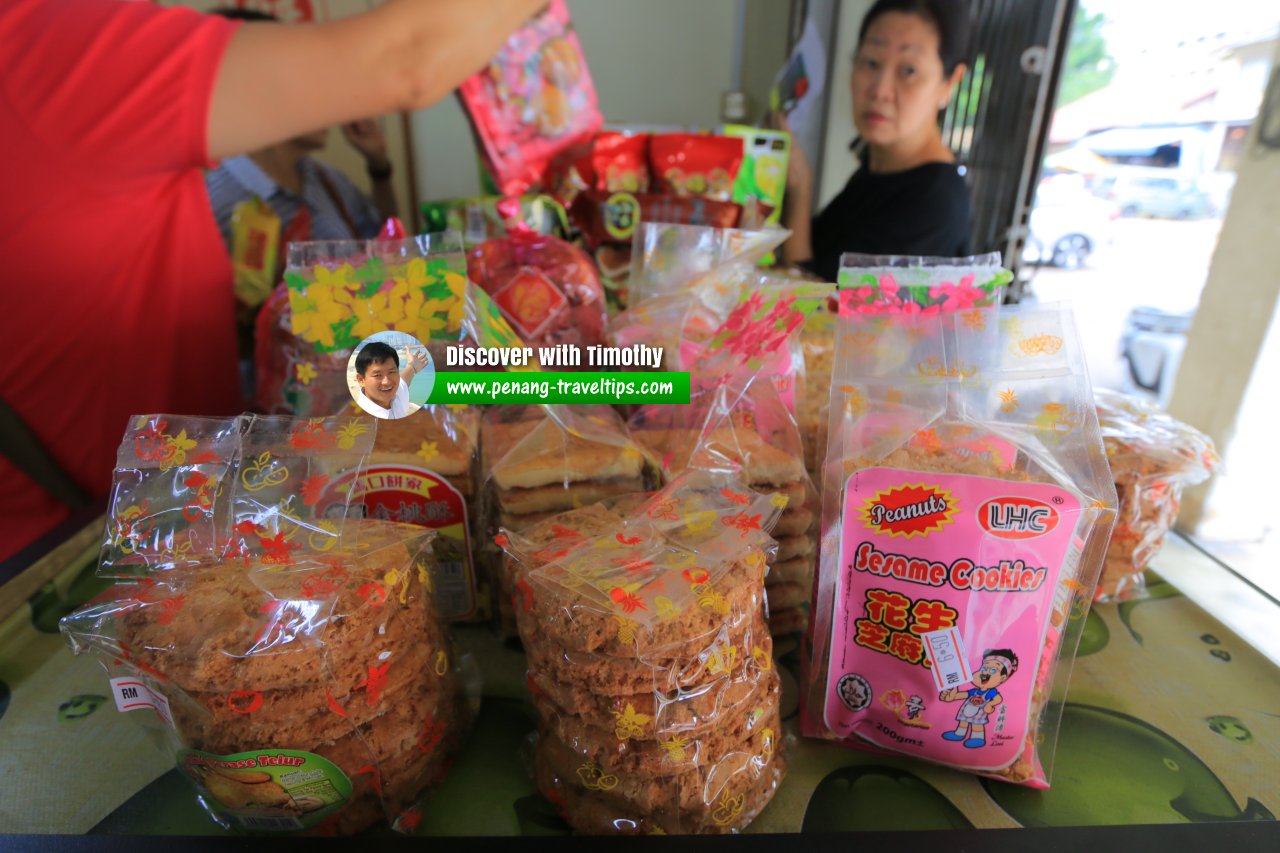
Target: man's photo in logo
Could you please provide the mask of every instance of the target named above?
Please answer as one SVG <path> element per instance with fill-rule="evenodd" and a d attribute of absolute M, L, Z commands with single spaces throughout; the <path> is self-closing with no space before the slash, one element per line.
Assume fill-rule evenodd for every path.
<path fill-rule="evenodd" d="M 362 341 L 350 357 L 347 376 L 348 386 L 354 400 L 361 409 L 375 417 L 397 419 L 411 414 L 427 401 L 434 384 L 435 366 L 430 354 L 417 338 L 401 332 L 388 331 L 374 334 Z"/>
<path fill-rule="evenodd" d="M 860 711 L 869 706 L 872 700 L 873 692 L 870 684 L 863 676 L 853 673 L 843 675 L 837 685 L 837 691 L 843 703 L 852 711 Z"/>

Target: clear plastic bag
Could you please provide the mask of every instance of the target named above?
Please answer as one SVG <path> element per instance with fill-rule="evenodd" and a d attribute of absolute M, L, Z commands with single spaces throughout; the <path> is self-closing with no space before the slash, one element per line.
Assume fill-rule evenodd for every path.
<path fill-rule="evenodd" d="M 482 420 L 484 496 L 484 543 L 492 542 L 500 527 L 517 531 L 562 512 L 623 495 L 645 491 L 654 485 L 654 472 L 639 447 L 629 438 L 622 420 L 611 407 L 603 405 L 578 406 L 534 405 L 488 407 Z M 506 637 L 515 636 L 510 579 L 506 573 L 497 573 L 499 622 Z M 498 571 L 499 554 L 487 548 L 486 562 L 491 576 Z"/>
<path fill-rule="evenodd" d="M 632 510 L 597 505 L 569 512 L 520 533 L 504 530 L 498 540 L 515 564 L 516 614 L 529 661 L 529 687 L 541 719 L 534 757 L 539 788 L 579 831 L 615 834 L 733 832 L 745 827 L 777 790 L 784 768 L 780 739 L 779 686 L 764 618 L 764 571 L 772 541 L 767 534 L 779 515 L 777 496 L 753 493 L 731 476 L 691 470 Z"/>
<path fill-rule="evenodd" d="M 300 416 L 330 416 L 346 411 L 352 402 L 346 382 L 350 352 L 368 335 L 389 330 L 406 332 L 426 344 L 435 357 L 443 344 L 475 340 L 480 333 L 475 319 L 486 307 L 474 305 L 476 295 L 468 292 L 466 262 L 460 235 L 453 231 L 398 240 L 325 241 L 290 243 L 285 279 L 257 315 L 255 343 L 256 381 L 255 403 L 264 413 Z"/>
<path fill-rule="evenodd" d="M 823 481 L 822 540 L 811 649 L 802 701 L 802 732 L 855 745 L 905 754 L 1031 787 L 1047 787 L 1063 697 L 1083 620 L 1070 619 L 1088 608 L 1115 513 L 1115 500 L 1084 362 L 1070 312 L 1060 307 L 996 310 L 1001 274 L 995 258 L 920 260 L 862 268 L 846 255 Z"/>
<path fill-rule="evenodd" d="M 1123 600 L 1141 597 L 1145 594 L 1144 570 L 1160 551 L 1167 533 L 1176 520 L 1184 487 L 1202 482 L 1222 466 L 1211 439 L 1196 429 L 1169 416 L 1152 403 L 1132 396 L 1100 390 L 1096 395 L 1099 422 L 1119 500 L 1119 519 L 1110 541 L 1096 596 L 1097 600 Z"/>
<path fill-rule="evenodd" d="M 790 232 L 777 228 L 749 230 L 656 222 L 640 222 L 632 237 L 631 274 L 629 281 L 630 305 L 636 306 L 655 297 L 688 291 L 696 286 L 700 279 L 712 272 L 720 279 L 726 278 L 729 270 L 738 270 L 744 276 L 754 271 L 758 261 L 783 243 Z"/>
<path fill-rule="evenodd" d="M 148 416 L 134 421 L 122 444 L 99 573 L 119 579 L 108 591 L 60 623 L 73 651 L 94 653 L 105 666 L 118 709 L 140 712 L 194 786 L 199 803 L 221 826 L 252 831 L 356 832 L 384 818 L 407 830 L 414 823 L 419 793 L 440 779 L 471 717 L 462 668 L 434 606 L 430 529 L 347 517 L 355 499 L 350 491 L 329 488 L 362 467 L 374 440 L 374 423 L 365 417 L 298 420 L 249 416 L 221 420 Z M 141 525 L 147 535 L 121 539 L 120 530 Z"/>
<path fill-rule="evenodd" d="M 785 504 L 776 532 L 779 546 L 770 563 L 767 581 L 769 624 L 775 636 L 802 631 L 807 624 L 814 572 L 816 491 L 804 464 L 805 453 L 795 415 L 805 375 L 798 336 L 807 312 L 818 306 L 811 293 L 787 280 L 766 276 L 737 256 L 725 267 L 706 271 L 690 289 L 653 297 L 615 319 L 614 338 L 620 345 L 632 340 L 659 341 L 668 348 L 667 368 L 691 371 L 691 403 L 684 406 L 638 406 L 627 423 L 636 442 L 648 452 L 665 478 L 692 469 L 732 473 L 756 491 L 778 492 Z M 671 232 L 689 238 L 715 236 L 714 229 L 677 228 Z M 755 243 L 754 250 L 767 250 L 773 244 Z"/>
<path fill-rule="evenodd" d="M 353 406 L 347 383 L 352 341 L 360 334 L 387 329 L 408 332 L 424 342 L 437 364 L 443 363 L 445 346 L 513 346 L 520 341 L 484 290 L 466 281 L 466 262 L 457 233 L 443 233 L 396 241 L 352 241 L 291 244 L 288 280 L 259 318 L 259 403 L 269 410 L 306 414 L 344 412 Z M 365 516 L 428 526 L 441 532 L 433 544 L 439 569 L 441 610 L 453 621 L 487 619 L 491 597 L 472 557 L 478 447 L 478 409 L 427 404 L 409 417 L 381 425 L 367 471 L 352 488 L 362 499 Z"/>

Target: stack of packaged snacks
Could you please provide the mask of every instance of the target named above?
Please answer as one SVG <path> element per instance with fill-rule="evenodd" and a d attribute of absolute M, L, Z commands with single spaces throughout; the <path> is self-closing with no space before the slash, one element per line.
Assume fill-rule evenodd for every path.
<path fill-rule="evenodd" d="M 350 503 L 325 485 L 361 468 L 374 440 L 363 419 L 195 418 L 144 416 L 131 426 L 120 449 L 99 574 L 118 579 L 109 591 L 61 624 L 73 650 L 100 656 L 120 711 L 140 710 L 161 735 L 206 811 L 224 827 L 328 834 L 357 832 L 384 818 L 406 829 L 414 823 L 416 798 L 442 776 L 471 715 L 457 662 L 433 603 L 429 529 L 346 517 Z"/>
<path fill-rule="evenodd" d="M 576 830 L 592 833 L 657 834 L 734 832 L 744 828 L 775 794 L 785 767 L 780 744 L 779 685 L 763 614 L 763 582 L 770 527 L 778 514 L 775 497 L 752 493 L 730 477 L 693 471 L 677 479 L 629 514 L 600 507 L 583 508 L 538 528 L 533 540 L 505 530 L 499 540 L 516 564 L 519 631 L 529 657 L 529 687 L 541 720 L 535 750 L 538 786 Z"/>
<path fill-rule="evenodd" d="M 1059 307 L 996 311 L 998 287 L 982 287 L 997 259 L 944 260 L 922 266 L 912 259 L 857 269 L 846 255 L 823 487 L 821 562 L 802 708 L 802 732 L 904 754 L 1031 787 L 1047 788 L 1065 686 L 1083 620 L 1070 617 L 1087 611 L 1115 514 L 1115 501 L 1084 361 L 1070 313 Z M 931 288 L 916 291 L 920 279 L 935 279 Z"/>
<path fill-rule="evenodd" d="M 491 594 L 483 578 L 479 577 L 472 556 L 475 512 L 471 509 L 477 500 L 477 469 L 480 413 L 477 407 L 427 404 L 408 417 L 380 422 L 367 468 L 355 482 L 351 497 L 362 505 L 364 517 L 420 525 L 437 531 L 432 547 L 436 565 L 435 592 L 440 612 L 451 621 L 485 620 L 490 614 Z"/>
<path fill-rule="evenodd" d="M 1212 440 L 1192 427 L 1169 416 L 1148 401 L 1114 392 L 1099 391 L 1096 396 L 1098 417 L 1119 500 L 1119 519 L 1110 541 L 1096 596 L 1097 600 L 1120 600 L 1141 597 L 1145 592 L 1144 570 L 1160 551 L 1166 535 L 1178 516 L 1183 488 L 1206 480 L 1220 465 Z"/>
<path fill-rule="evenodd" d="M 766 194 L 752 178 L 758 173 L 766 186 L 776 159 L 765 156 L 744 160 L 746 148 L 759 152 L 750 129 L 737 128 L 723 136 L 701 133 L 601 133 L 586 145 L 565 152 L 548 173 L 547 190 L 558 197 L 599 265 L 612 310 L 624 310 L 638 301 L 631 292 L 630 276 L 635 270 L 635 236 L 646 223 L 696 226 L 720 230 L 741 228 L 755 230 L 777 223 L 776 210 L 763 201 Z M 755 260 L 767 257 L 770 249 L 764 249 Z"/>
<path fill-rule="evenodd" d="M 486 67 L 459 85 L 458 96 L 479 140 L 482 155 L 499 191 L 508 198 L 517 197 L 539 183 L 553 157 L 578 142 L 590 138 L 602 125 L 594 87 L 564 0 L 555 0 L 513 34 Z"/>
<path fill-rule="evenodd" d="M 350 353 L 364 336 L 386 330 L 405 332 L 424 342 L 433 360 L 443 364 L 446 346 L 514 346 L 520 341 L 486 293 L 466 281 L 466 262 L 456 232 L 397 240 L 291 243 L 284 292 L 290 301 L 273 328 L 278 345 L 265 355 L 261 376 L 279 379 L 280 359 L 303 358 L 293 366 L 294 386 L 310 389 L 310 406 L 325 404 L 310 414 L 330 414 L 357 409 L 346 387 Z M 387 420 L 379 431 L 370 468 L 354 482 L 332 483 L 330 489 L 352 489 L 366 516 L 426 526 L 440 531 L 433 544 L 439 569 L 441 609 L 449 619 L 461 621 L 488 618 L 490 607 L 489 591 L 475 571 L 472 542 L 479 412 L 471 407 L 428 404 L 402 420 Z M 274 408 L 287 407 L 288 400 L 278 400 Z"/>
<path fill-rule="evenodd" d="M 499 528 L 518 531 L 564 511 L 647 489 L 651 477 L 642 452 L 628 436 L 620 416 L 608 405 L 583 406 L 496 406 L 486 410 L 481 427 L 485 489 L 485 541 L 490 541 Z M 515 636 L 512 591 L 504 573 L 498 573 L 498 610 L 504 635 Z M 491 552 L 487 561 L 492 575 L 497 568 L 498 555 Z"/>
<path fill-rule="evenodd" d="M 821 461 L 825 454 L 825 438 L 828 414 L 828 404 L 834 363 L 835 331 L 834 289 L 818 284 L 807 283 L 803 286 L 819 294 L 817 307 L 807 317 L 800 334 L 800 341 L 804 364 L 804 383 L 797 401 L 797 419 L 805 455 L 805 466 L 816 482 Z M 831 298 L 822 298 L 829 293 Z"/>
<path fill-rule="evenodd" d="M 777 547 L 770 553 L 766 581 L 769 632 L 775 637 L 804 631 L 807 626 L 815 564 L 816 520 L 813 489 L 803 463 L 798 441 L 777 441 L 777 434 L 759 429 L 748 409 L 740 404 L 745 400 L 773 396 L 749 391 L 737 397 L 739 415 L 717 416 L 714 411 L 724 412 L 726 399 L 699 401 L 710 409 L 702 426 L 682 427 L 656 426 L 643 410 L 632 422 L 632 436 L 639 445 L 657 459 L 665 476 L 672 477 L 688 470 L 731 472 L 754 492 L 777 495 L 780 508 L 778 520 L 772 531 Z"/>
<path fill-rule="evenodd" d="M 691 371 L 691 403 L 686 406 L 653 406 L 637 408 L 627 423 L 633 437 L 652 457 L 666 478 L 689 469 L 733 472 L 753 490 L 779 493 L 786 503 L 774 534 L 779 540 L 767 577 L 769 624 L 775 636 L 805 629 L 814 573 L 816 492 L 804 465 L 804 453 L 795 416 L 798 384 L 804 379 L 797 335 L 805 319 L 799 291 L 786 281 L 778 282 L 755 271 L 752 258 L 772 245 L 765 232 L 727 234 L 709 229 L 659 225 L 646 227 L 639 255 L 646 262 L 637 275 L 645 294 L 653 294 L 615 319 L 610 332 L 618 346 L 637 341 L 660 341 L 667 349 L 667 369 Z M 695 248 L 717 245 L 728 262 L 705 270 Z"/>

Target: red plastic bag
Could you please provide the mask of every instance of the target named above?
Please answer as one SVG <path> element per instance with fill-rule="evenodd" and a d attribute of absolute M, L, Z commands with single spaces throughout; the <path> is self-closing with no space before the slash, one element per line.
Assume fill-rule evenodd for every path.
<path fill-rule="evenodd" d="M 643 193 L 648 191 L 650 184 L 648 160 L 648 135 L 631 135 L 615 132 L 605 132 L 595 138 L 592 149 L 592 161 L 596 189 L 608 192 L 620 192 Z"/>
<path fill-rule="evenodd" d="M 485 69 L 468 78 L 457 92 L 478 136 L 485 161 L 500 191 L 507 196 L 518 196 L 539 184 L 554 156 L 595 133 L 602 124 L 594 87 L 564 0 L 553 0 L 544 11 L 515 32 Z"/>
<path fill-rule="evenodd" d="M 650 139 L 650 166 L 658 191 L 679 196 L 698 196 L 717 201 L 730 201 L 734 184 L 743 158 L 743 142 L 741 138 L 688 134 L 659 134 Z"/>
<path fill-rule="evenodd" d="M 531 346 L 549 346 L 561 343 L 570 343 L 583 346 L 604 344 L 605 297 L 594 263 L 583 250 L 563 240 L 538 234 L 522 232 L 484 242 L 468 253 L 468 276 L 489 294 L 518 333 Z"/>

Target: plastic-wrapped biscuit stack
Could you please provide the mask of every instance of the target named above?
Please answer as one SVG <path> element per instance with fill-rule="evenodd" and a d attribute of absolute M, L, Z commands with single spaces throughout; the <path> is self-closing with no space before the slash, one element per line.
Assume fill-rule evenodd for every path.
<path fill-rule="evenodd" d="M 99 574 L 118 579 L 106 595 L 61 623 L 73 649 L 99 655 L 125 710 L 142 709 L 137 718 L 160 727 L 181 771 L 193 782 L 200 803 L 218 823 L 228 828 L 342 834 L 362 830 L 382 819 L 410 829 L 418 795 L 441 778 L 470 717 L 462 676 L 434 602 L 431 545 L 436 532 L 417 526 L 344 517 L 357 501 L 351 490 L 328 487 L 360 477 L 373 438 L 363 417 L 295 421 L 277 418 L 175 419 L 139 418 L 121 447 Z"/>
<path fill-rule="evenodd" d="M 1107 551 L 1096 594 L 1097 600 L 1119 600 L 1141 597 L 1145 592 L 1144 570 L 1162 548 L 1166 534 L 1176 520 L 1184 487 L 1204 481 L 1220 464 L 1212 440 L 1194 428 L 1169 416 L 1148 401 L 1114 392 L 1098 391 L 1096 395 L 1098 418 L 1119 501 L 1119 517 Z"/>
<path fill-rule="evenodd" d="M 345 534 L 367 547 L 337 550 L 327 560 L 270 578 L 270 591 L 263 588 L 260 562 L 231 561 L 141 586 L 114 604 L 120 655 L 133 667 L 156 676 L 179 737 L 187 749 L 222 757 L 249 752 L 288 750 L 309 753 L 333 764 L 351 784 L 350 798 L 333 813 L 323 828 L 343 835 L 405 811 L 425 787 L 442 777 L 447 755 L 466 727 L 468 711 L 443 628 L 434 614 L 424 559 L 429 558 L 429 532 L 388 523 L 369 522 Z M 212 808 L 242 811 L 241 826 L 303 827 L 302 817 L 341 801 L 342 785 L 335 780 L 291 782 L 229 772 L 215 761 L 184 761 L 181 766 L 217 802 Z"/>
<path fill-rule="evenodd" d="M 804 385 L 797 401 L 797 420 L 802 439 L 806 467 L 815 481 L 825 449 L 824 445 L 834 356 L 834 314 L 823 304 L 807 317 L 800 334 L 800 342 L 803 354 L 805 369 Z"/>
<path fill-rule="evenodd" d="M 438 532 L 432 547 L 436 562 L 436 594 L 442 616 L 452 621 L 471 621 L 485 617 L 489 613 L 488 588 L 478 578 L 472 555 L 476 494 L 476 466 L 479 438 L 479 409 L 428 404 L 406 418 L 380 421 L 368 467 L 357 495 L 363 501 L 365 517 L 422 525 Z"/>
<path fill-rule="evenodd" d="M 703 437 L 694 429 L 635 429 L 632 434 L 636 442 L 661 460 L 664 471 L 682 471 L 688 468 L 731 471 L 757 493 L 777 493 L 784 505 L 772 533 L 777 542 L 776 550 L 770 558 L 766 583 L 769 629 L 774 636 L 803 631 L 807 624 L 815 565 L 815 521 L 810 482 L 799 453 L 790 453 L 763 437 L 748 418 L 737 417 Z"/>
<path fill-rule="evenodd" d="M 482 422 L 482 465 L 486 480 L 486 528 L 492 535 L 500 527 L 516 532 L 564 511 L 646 489 L 644 456 L 627 436 L 620 417 L 608 406 L 513 406 L 490 409 Z M 504 635 L 516 637 L 511 587 L 506 572 L 499 572 L 498 610 Z"/>
<path fill-rule="evenodd" d="M 572 511 L 517 533 L 504 531 L 500 539 L 516 566 L 516 611 L 529 662 L 529 688 L 541 719 L 535 753 L 538 786 L 576 830 L 592 833 L 659 834 L 732 832 L 744 828 L 774 795 L 785 767 L 780 748 L 779 689 L 764 612 L 764 572 L 771 541 L 766 532 L 779 515 L 780 496 L 754 494 L 730 477 L 690 471 L 628 514 L 599 505 Z"/>

